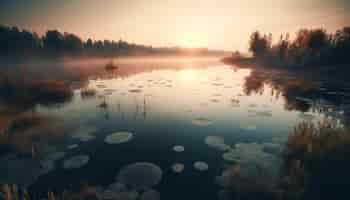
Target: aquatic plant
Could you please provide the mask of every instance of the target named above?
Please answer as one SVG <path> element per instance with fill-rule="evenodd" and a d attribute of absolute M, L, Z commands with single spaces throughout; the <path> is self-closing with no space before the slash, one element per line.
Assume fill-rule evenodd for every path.
<path fill-rule="evenodd" d="M 173 150 L 176 152 L 182 152 L 186 149 L 184 147 L 180 145 L 177 145 L 173 147 Z"/>
<path fill-rule="evenodd" d="M 84 99 L 94 97 L 96 96 L 97 92 L 94 88 L 83 88 L 82 90 L 81 88 L 80 94 L 83 100 Z"/>
<path fill-rule="evenodd" d="M 216 178 L 216 183 L 220 185 L 223 189 L 219 191 L 218 196 L 219 200 L 237 199 L 254 200 L 258 199 L 261 200 L 279 200 L 281 195 L 277 189 L 272 184 L 266 183 L 264 179 L 261 179 L 261 177 L 252 175 L 245 171 L 245 168 L 240 165 L 235 165 L 223 171 L 221 175 Z"/>
<path fill-rule="evenodd" d="M 8 119 L 5 118 L 7 122 L 3 124 L 5 126 L 0 128 L 4 130 L 0 135 L 0 144 L 10 147 L 17 151 L 19 153 L 25 153 L 23 154 L 31 153 L 34 145 L 40 141 L 41 143 L 50 142 L 55 142 L 59 141 L 64 138 L 65 129 L 64 125 L 60 119 L 41 115 L 39 115 L 36 113 L 23 113 L 19 114 L 8 116 Z"/>
<path fill-rule="evenodd" d="M 141 93 L 143 91 L 140 89 L 130 89 L 129 92 L 132 93 Z"/>
<path fill-rule="evenodd" d="M 118 182 L 131 186 L 134 189 L 139 190 L 143 190 L 148 189 L 156 185 L 161 181 L 162 177 L 162 172 L 161 168 L 156 165 L 152 163 L 144 162 L 140 162 L 128 165 L 120 170 L 116 178 Z"/>
<path fill-rule="evenodd" d="M 98 88 L 102 88 L 101 89 L 107 88 L 107 86 L 103 84 L 99 84 L 95 86 Z"/>
<path fill-rule="evenodd" d="M 202 161 L 197 161 L 195 162 L 194 162 L 193 166 L 196 170 L 201 171 L 207 171 L 209 168 L 208 164 Z"/>
<path fill-rule="evenodd" d="M 240 100 L 233 98 L 231 98 L 230 101 L 232 107 L 239 107 L 240 105 Z"/>
<path fill-rule="evenodd" d="M 74 149 L 78 147 L 78 144 L 70 144 L 72 145 L 68 145 L 67 148 L 67 149 L 71 149 L 69 150 Z"/>
<path fill-rule="evenodd" d="M 200 117 L 202 118 L 197 118 L 193 120 L 192 119 L 192 124 L 199 126 L 208 126 L 212 124 L 212 121 L 206 118 L 204 118 Z"/>
<path fill-rule="evenodd" d="M 214 103 L 219 103 L 221 101 L 218 99 L 211 99 L 210 101 Z"/>
<path fill-rule="evenodd" d="M 105 65 L 105 70 L 108 71 L 112 71 L 118 69 L 118 66 L 113 63 L 113 61 L 110 62 Z"/>
<path fill-rule="evenodd" d="M 272 112 L 270 111 L 258 111 L 257 113 L 256 111 L 256 116 L 263 117 L 272 117 Z"/>
<path fill-rule="evenodd" d="M 227 151 L 231 149 L 231 147 L 229 145 L 225 144 L 225 142 L 223 138 L 219 136 L 207 136 L 205 139 L 205 144 L 206 144 L 211 147 L 221 151 Z"/>
<path fill-rule="evenodd" d="M 92 140 L 96 138 L 95 134 L 94 136 L 93 134 L 97 131 L 96 127 L 88 126 L 82 126 L 75 130 L 71 137 L 74 139 L 78 139 L 83 142 L 87 142 Z"/>
<path fill-rule="evenodd" d="M 106 136 L 104 140 L 106 142 L 104 143 L 111 144 L 118 144 L 125 143 L 131 140 L 132 138 L 133 140 L 133 133 L 127 132 L 123 131 L 125 132 L 117 132 L 110 135 Z"/>
<path fill-rule="evenodd" d="M 315 116 L 311 114 L 301 113 L 297 116 L 303 120 L 311 121 L 312 120 L 316 117 Z"/>
<path fill-rule="evenodd" d="M 172 165 L 172 168 L 173 172 L 177 173 L 181 173 L 184 169 L 185 165 L 184 167 L 184 164 L 178 163 L 176 163 Z"/>
<path fill-rule="evenodd" d="M 322 121 L 317 124 L 308 122 L 302 122 L 296 125 L 292 134 L 287 141 L 283 154 L 283 183 L 285 187 L 286 196 L 293 198 L 301 198 L 308 199 L 312 198 L 321 199 L 340 199 L 348 195 L 348 183 L 350 163 L 348 156 L 350 152 L 350 136 L 348 131 L 340 128 L 328 121 Z"/>
<path fill-rule="evenodd" d="M 89 162 L 90 158 L 88 155 L 77 155 L 79 156 L 74 156 L 68 159 L 63 162 L 63 168 L 66 169 L 73 169 L 80 168 L 87 164 Z"/>
<path fill-rule="evenodd" d="M 264 151 L 264 144 L 252 143 L 237 143 L 231 150 L 223 154 L 222 157 L 225 160 L 234 164 L 239 164 L 243 166 L 244 165 L 247 172 L 249 171 L 250 175 L 256 175 L 263 171 L 265 175 L 272 179 L 276 179 L 279 174 L 280 159 L 274 154 L 269 153 Z"/>

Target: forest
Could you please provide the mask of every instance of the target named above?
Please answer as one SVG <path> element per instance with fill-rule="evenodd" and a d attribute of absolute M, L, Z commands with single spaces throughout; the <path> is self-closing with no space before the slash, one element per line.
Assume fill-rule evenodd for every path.
<path fill-rule="evenodd" d="M 342 66 L 350 63 L 349 55 L 350 49 L 350 27 L 345 27 L 340 30 L 338 30 L 334 33 L 329 33 L 324 29 L 300 29 L 292 39 L 291 35 L 289 33 L 285 34 L 281 34 L 277 42 L 273 43 L 273 38 L 272 34 L 264 34 L 256 31 L 251 34 L 249 42 L 249 51 L 254 59 L 259 61 L 268 65 L 288 67 L 313 66 L 318 66 L 333 65 Z M 238 51 L 232 56 L 238 59 L 243 59 L 240 53 Z"/>
<path fill-rule="evenodd" d="M 75 34 L 64 32 L 63 33 L 57 30 L 48 30 L 44 35 L 40 36 L 36 33 L 23 29 L 22 30 L 17 27 L 11 27 L 0 25 L 0 57 L 14 57 L 19 58 L 37 56 L 41 57 L 46 56 L 54 57 L 61 56 L 86 56 L 109 57 L 117 56 L 142 55 L 221 55 L 226 52 L 218 50 L 210 50 L 206 48 L 183 48 L 175 46 L 176 47 L 156 47 L 132 43 L 130 43 L 121 39 L 119 41 L 109 40 L 96 40 L 88 39 L 85 41 Z"/>

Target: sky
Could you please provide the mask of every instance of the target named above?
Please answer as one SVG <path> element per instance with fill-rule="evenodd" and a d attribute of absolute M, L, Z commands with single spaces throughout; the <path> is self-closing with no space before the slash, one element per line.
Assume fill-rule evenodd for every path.
<path fill-rule="evenodd" d="M 212 49 L 235 50 L 246 51 L 250 34 L 256 30 L 273 34 L 277 39 L 281 33 L 289 32 L 293 35 L 299 28 L 324 28 L 331 32 L 350 24 L 350 0 L 0 0 L 0 24 L 24 28 L 42 34 L 49 29 L 57 29 L 63 32 L 75 33 L 84 39 L 91 38 L 96 40 L 101 39 L 117 40 L 121 39 L 140 44 L 159 46 L 205 47 Z"/>

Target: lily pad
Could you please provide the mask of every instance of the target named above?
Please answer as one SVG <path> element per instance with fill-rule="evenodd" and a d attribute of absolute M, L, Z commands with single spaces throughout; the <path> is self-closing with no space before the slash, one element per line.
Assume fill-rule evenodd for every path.
<path fill-rule="evenodd" d="M 231 147 L 229 145 L 225 144 L 224 139 L 222 137 L 216 136 L 207 136 L 205 139 L 205 143 L 209 146 L 218 150 L 223 151 L 227 151 L 231 149 Z"/>
<path fill-rule="evenodd" d="M 242 166 L 245 166 L 246 170 L 250 171 L 251 174 L 259 174 L 259 170 L 263 171 L 274 177 L 278 176 L 279 169 L 280 165 L 280 161 L 277 156 L 273 154 L 265 152 L 263 144 L 253 143 L 237 143 L 233 149 L 226 153 L 222 156 L 224 160 L 231 162 L 238 163 Z"/>
<path fill-rule="evenodd" d="M 71 157 L 71 158 L 64 161 L 63 164 L 63 168 L 66 169 L 75 169 L 80 168 L 87 164 L 88 163 L 90 159 L 88 155 L 79 155 L 77 156 Z"/>
<path fill-rule="evenodd" d="M 172 167 L 172 170 L 176 173 L 181 173 L 184 169 L 184 164 L 179 163 L 175 163 Z"/>
<path fill-rule="evenodd" d="M 78 144 L 74 144 L 70 145 L 66 148 L 69 149 L 71 149 L 69 150 L 74 149 L 78 147 Z"/>
<path fill-rule="evenodd" d="M 177 145 L 173 147 L 173 150 L 176 152 L 183 152 L 185 149 L 183 146 Z"/>
<path fill-rule="evenodd" d="M 131 140 L 132 138 L 133 140 L 133 133 L 127 132 L 117 132 L 107 136 L 104 141 L 106 142 L 104 143 L 111 144 L 119 144 L 127 142 Z"/>
<path fill-rule="evenodd" d="M 130 186 L 134 189 L 139 190 L 143 190 L 148 189 L 156 185 L 161 181 L 162 177 L 162 170 L 156 165 L 152 163 L 144 162 L 139 162 L 132 164 L 128 165 L 120 170 L 116 180 L 119 182 Z"/>
<path fill-rule="evenodd" d="M 208 164 L 202 161 L 198 161 L 194 163 L 194 168 L 199 171 L 207 171 L 209 168 Z"/>
<path fill-rule="evenodd" d="M 92 134 L 95 133 L 97 131 L 96 127 L 91 127 L 87 126 L 85 127 L 81 127 L 76 130 L 72 135 L 71 137 L 75 139 L 78 139 L 83 142 L 91 141 L 91 140 L 95 139 L 95 136 Z"/>

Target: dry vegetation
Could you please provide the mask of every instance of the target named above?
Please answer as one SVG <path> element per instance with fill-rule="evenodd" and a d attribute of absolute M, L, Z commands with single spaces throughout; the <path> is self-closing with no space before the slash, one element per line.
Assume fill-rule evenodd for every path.
<path fill-rule="evenodd" d="M 350 152 L 350 136 L 349 132 L 339 128 L 328 122 L 323 122 L 316 125 L 311 123 L 303 122 L 296 126 L 286 145 L 283 155 L 283 178 L 282 182 L 285 187 L 286 195 L 286 199 L 334 199 L 346 197 L 347 193 L 350 163 L 348 156 Z"/>
<path fill-rule="evenodd" d="M 37 80 L 27 81 L 16 78 L 5 76 L 0 76 L 0 100 L 2 104 L 6 105 L 1 108 L 1 112 L 18 112 L 32 108 L 36 104 L 50 105 L 58 103 L 62 103 L 71 99 L 73 92 L 69 84 L 63 81 L 49 80 Z"/>

